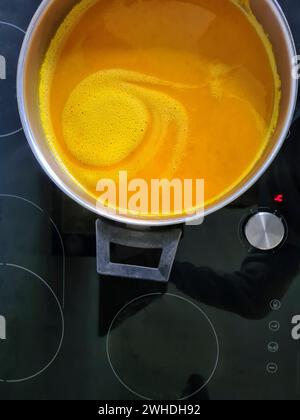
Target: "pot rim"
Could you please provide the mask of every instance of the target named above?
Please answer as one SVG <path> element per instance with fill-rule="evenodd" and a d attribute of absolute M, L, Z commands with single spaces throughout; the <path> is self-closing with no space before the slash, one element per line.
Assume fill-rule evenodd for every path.
<path fill-rule="evenodd" d="M 24 132 L 30 147 L 38 162 L 49 177 L 56 185 L 63 192 L 73 200 L 88 210 L 99 216 L 118 222 L 134 226 L 156 227 L 169 226 L 181 224 L 196 224 L 199 219 L 199 213 L 192 216 L 182 216 L 169 218 L 155 219 L 146 219 L 130 217 L 118 214 L 112 214 L 105 210 L 98 208 L 80 197 L 69 187 L 65 184 L 51 167 L 44 156 L 42 155 L 31 130 L 29 120 L 25 108 L 24 80 L 27 55 L 28 48 L 30 44 L 32 36 L 41 18 L 47 10 L 53 0 L 43 0 L 33 17 L 26 32 L 19 57 L 17 75 L 17 97 L 19 112 Z M 201 213 L 201 219 L 225 207 L 236 200 L 251 188 L 260 178 L 273 162 L 280 150 L 286 138 L 292 122 L 296 106 L 298 90 L 298 79 L 291 77 L 291 97 L 284 126 L 270 154 L 253 176 L 238 189 L 226 198 L 217 202 L 206 210 Z M 277 0 L 266 0 L 274 10 L 275 13 L 284 33 L 291 61 L 297 54 L 297 52 L 293 36 L 285 15 Z"/>

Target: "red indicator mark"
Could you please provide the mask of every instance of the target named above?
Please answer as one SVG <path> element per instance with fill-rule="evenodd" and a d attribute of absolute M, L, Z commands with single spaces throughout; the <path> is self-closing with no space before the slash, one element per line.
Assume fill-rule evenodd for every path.
<path fill-rule="evenodd" d="M 283 203 L 284 199 L 284 198 L 283 194 L 279 194 L 274 197 L 274 201 L 278 203 Z"/>

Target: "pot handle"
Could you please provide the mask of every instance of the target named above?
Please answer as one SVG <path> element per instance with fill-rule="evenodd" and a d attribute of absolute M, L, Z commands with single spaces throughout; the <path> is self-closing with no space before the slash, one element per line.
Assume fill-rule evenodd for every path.
<path fill-rule="evenodd" d="M 123 225 L 118 225 L 103 219 L 97 219 L 96 224 L 97 264 L 97 272 L 102 275 L 130 278 L 161 282 L 168 282 L 174 260 L 179 242 L 182 235 L 182 227 L 178 225 L 174 227 L 144 230 L 138 230 L 134 228 Z M 112 261 L 111 249 L 112 245 L 117 245 L 123 247 L 127 247 L 144 250 L 151 250 L 155 249 L 162 250 L 158 267 L 150 267 L 113 262 Z"/>

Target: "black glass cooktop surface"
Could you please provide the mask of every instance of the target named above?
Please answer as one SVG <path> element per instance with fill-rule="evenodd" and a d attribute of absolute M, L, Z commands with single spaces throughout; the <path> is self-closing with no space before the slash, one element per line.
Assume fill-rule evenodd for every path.
<path fill-rule="evenodd" d="M 31 17 L 39 5 L 39 0 L 17 0 L 0 0 L 0 294 L 0 399 L 87 399 L 110 400 L 151 399 L 225 400 L 230 399 L 300 399 L 300 141 L 300 121 L 295 120 L 284 146 L 274 164 L 256 185 L 238 201 L 206 218 L 202 225 L 185 227 L 169 282 L 165 284 L 138 280 L 99 276 L 96 271 L 95 216 L 72 201 L 56 188 L 41 169 L 30 150 L 22 130 L 17 110 L 15 85 L 17 61 L 21 44 Z M 283 245 L 272 252 L 251 251 L 240 235 L 241 222 L 257 209 L 272 211 L 285 217 L 287 234 Z M 281 0 L 280 4 L 286 13 L 300 51 L 300 3 L 293 0 Z M 137 251 L 120 257 L 145 264 L 153 257 Z"/>

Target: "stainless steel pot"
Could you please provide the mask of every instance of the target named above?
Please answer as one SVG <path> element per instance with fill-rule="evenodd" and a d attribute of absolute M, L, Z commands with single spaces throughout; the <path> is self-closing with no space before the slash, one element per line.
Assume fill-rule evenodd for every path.
<path fill-rule="evenodd" d="M 194 221 L 199 215 L 157 220 L 152 220 L 111 214 L 104 209 L 97 208 L 95 200 L 85 193 L 59 165 L 53 155 L 46 141 L 40 118 L 39 109 L 38 89 L 40 69 L 50 42 L 60 24 L 71 9 L 80 0 L 44 0 L 31 21 L 25 37 L 19 60 L 17 83 L 17 90 L 19 109 L 24 130 L 30 146 L 37 159 L 45 171 L 60 189 L 79 204 L 90 210 L 101 217 L 97 223 L 98 269 L 101 273 L 158 280 L 167 280 L 181 233 L 179 226 L 188 222 Z M 296 51 L 292 35 L 285 17 L 276 0 L 250 0 L 251 7 L 258 20 L 262 24 L 272 43 L 277 62 L 279 74 L 282 82 L 282 96 L 278 126 L 263 155 L 251 172 L 240 184 L 219 202 L 207 207 L 204 212 L 205 216 L 222 208 L 235 200 L 249 189 L 261 176 L 273 161 L 280 149 L 286 137 L 293 118 L 297 98 L 298 82 L 292 76 L 292 65 Z M 130 247 L 154 248 L 159 247 L 163 249 L 159 267 L 155 268 L 138 267 L 112 263 L 110 259 L 109 243 L 114 241 Z M 114 226 L 109 228 L 103 219 L 109 219 L 123 224 L 121 227 Z M 162 230 L 148 229 L 151 227 L 162 228 L 164 225 L 172 228 Z M 130 233 L 125 229 L 124 224 L 129 225 L 133 228 Z"/>

